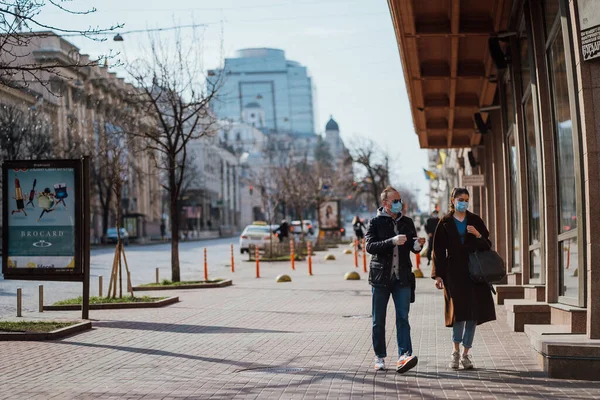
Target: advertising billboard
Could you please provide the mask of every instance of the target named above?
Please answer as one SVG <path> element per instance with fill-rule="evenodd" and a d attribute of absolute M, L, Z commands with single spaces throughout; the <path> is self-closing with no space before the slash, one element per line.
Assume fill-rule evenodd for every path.
<path fill-rule="evenodd" d="M 83 194 L 81 189 L 82 165 L 80 160 L 52 160 L 50 161 L 8 161 L 3 164 L 3 237 L 2 272 L 5 279 L 70 280 L 83 280 L 82 250 Z"/>
<path fill-rule="evenodd" d="M 334 200 L 330 201 L 326 201 L 321 204 L 319 211 L 319 228 L 322 230 L 333 230 L 340 229 L 340 209 L 338 200 Z"/>

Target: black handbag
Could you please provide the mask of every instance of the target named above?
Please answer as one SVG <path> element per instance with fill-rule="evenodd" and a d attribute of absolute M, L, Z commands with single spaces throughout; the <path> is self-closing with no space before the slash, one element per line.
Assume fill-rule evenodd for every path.
<path fill-rule="evenodd" d="M 469 262 L 468 266 L 471 279 L 476 283 L 489 284 L 493 292 L 495 292 L 491 286 L 491 283 L 497 282 L 503 279 L 506 275 L 506 268 L 504 260 L 500 257 L 498 253 L 492 250 L 488 250 L 484 251 L 476 251 L 469 254 Z"/>

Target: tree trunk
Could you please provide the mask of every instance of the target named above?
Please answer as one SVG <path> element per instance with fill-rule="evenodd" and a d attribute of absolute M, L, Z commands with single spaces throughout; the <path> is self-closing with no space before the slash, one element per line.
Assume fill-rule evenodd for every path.
<path fill-rule="evenodd" d="M 179 243 L 179 228 L 180 223 L 179 218 L 179 206 L 178 197 L 175 189 L 176 179 L 174 169 L 170 169 L 169 173 L 170 189 L 170 205 L 171 227 L 171 254 L 172 282 L 180 282 L 180 267 L 178 247 Z"/>
<path fill-rule="evenodd" d="M 109 220 L 111 204 L 112 196 L 108 194 L 104 203 L 101 207 L 102 211 L 102 243 L 106 243 L 107 241 L 107 231 L 109 227 Z"/>

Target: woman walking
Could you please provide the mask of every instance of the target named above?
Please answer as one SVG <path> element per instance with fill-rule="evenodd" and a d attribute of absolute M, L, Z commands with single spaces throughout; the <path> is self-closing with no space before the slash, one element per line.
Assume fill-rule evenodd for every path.
<path fill-rule="evenodd" d="M 469 193 L 466 188 L 455 188 L 452 193 L 450 201 L 450 212 L 441 219 L 434 234 L 433 243 L 433 262 L 432 277 L 435 281 L 435 288 L 444 289 L 445 307 L 445 323 L 447 327 L 452 327 L 453 350 L 449 364 L 451 369 L 458 369 L 460 364 L 465 369 L 473 369 L 473 363 L 469 351 L 472 347 L 476 326 L 496 319 L 494 304 L 489 286 L 485 284 L 477 284 L 470 279 L 468 266 L 469 260 L 469 253 L 479 250 L 488 250 L 491 246 L 488 230 L 480 217 L 468 211 Z M 463 352 L 461 357 L 460 350 L 461 342 L 463 346 Z"/>

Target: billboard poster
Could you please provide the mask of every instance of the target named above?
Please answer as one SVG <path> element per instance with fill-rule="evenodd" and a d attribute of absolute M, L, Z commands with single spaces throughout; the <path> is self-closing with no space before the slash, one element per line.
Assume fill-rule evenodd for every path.
<path fill-rule="evenodd" d="M 80 255 L 81 243 L 80 237 L 81 227 L 81 192 L 80 187 L 81 163 L 78 159 L 51 161 L 21 161 L 7 162 L 3 164 L 3 211 L 4 215 L 2 264 L 4 278 L 9 279 L 32 279 L 79 280 L 83 275 Z"/>
<path fill-rule="evenodd" d="M 321 230 L 332 230 L 340 228 L 340 212 L 339 201 L 335 200 L 327 201 L 321 204 L 319 211 L 319 221 Z"/>

